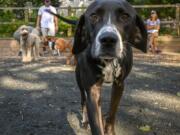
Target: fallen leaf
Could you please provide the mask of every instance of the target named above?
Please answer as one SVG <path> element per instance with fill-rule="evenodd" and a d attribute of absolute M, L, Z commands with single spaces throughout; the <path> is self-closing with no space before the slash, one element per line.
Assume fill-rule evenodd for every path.
<path fill-rule="evenodd" d="M 151 129 L 152 128 L 148 125 L 143 125 L 145 126 L 140 126 L 139 129 L 144 132 L 149 132 Z"/>

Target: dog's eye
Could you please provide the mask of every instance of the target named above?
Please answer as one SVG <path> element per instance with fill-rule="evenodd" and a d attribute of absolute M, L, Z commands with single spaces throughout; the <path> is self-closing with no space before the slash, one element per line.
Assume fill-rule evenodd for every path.
<path fill-rule="evenodd" d="M 120 20 L 127 21 L 129 19 L 129 15 L 127 13 L 123 13 L 124 14 L 121 14 L 120 18 L 122 19 Z"/>
<path fill-rule="evenodd" d="M 96 24 L 98 21 L 99 23 L 100 17 L 98 15 L 94 14 L 93 13 L 90 17 L 90 19 L 91 23 Z"/>
<path fill-rule="evenodd" d="M 118 21 L 125 22 L 127 22 L 128 21 L 130 17 L 129 14 L 125 13 L 123 13 L 121 12 L 118 16 Z"/>

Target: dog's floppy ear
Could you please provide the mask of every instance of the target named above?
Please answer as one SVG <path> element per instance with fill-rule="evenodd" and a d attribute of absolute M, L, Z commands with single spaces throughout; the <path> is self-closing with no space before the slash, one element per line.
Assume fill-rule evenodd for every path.
<path fill-rule="evenodd" d="M 85 16 L 83 15 L 81 15 L 80 19 L 77 26 L 76 25 L 76 29 L 74 39 L 74 43 L 72 51 L 73 54 L 77 54 L 83 51 L 87 46 L 87 34 L 85 26 Z"/>
<path fill-rule="evenodd" d="M 147 31 L 144 23 L 141 18 L 137 15 L 136 16 L 136 31 L 134 37 L 134 47 L 146 53 L 147 51 Z"/>

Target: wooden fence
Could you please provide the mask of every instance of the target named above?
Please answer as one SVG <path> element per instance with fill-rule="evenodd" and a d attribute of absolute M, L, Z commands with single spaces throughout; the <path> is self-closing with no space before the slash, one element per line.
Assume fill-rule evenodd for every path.
<path fill-rule="evenodd" d="M 168 25 L 174 26 L 177 31 L 177 35 L 180 36 L 180 3 L 176 4 L 162 5 L 133 5 L 134 8 L 138 10 L 141 9 L 150 9 L 148 10 L 155 9 L 159 9 L 157 10 L 166 9 L 173 8 L 175 10 L 173 18 L 172 16 L 170 20 L 164 19 L 162 19 L 161 23 L 165 25 L 170 24 Z M 16 19 L 24 19 L 24 21 L 34 25 L 35 21 L 32 21 L 31 17 L 32 18 L 37 16 L 37 12 L 39 7 L 0 7 L 0 12 L 5 11 L 18 11 L 18 10 L 22 12 L 23 14 L 23 18 L 21 17 L 16 16 L 16 18 L 12 21 L 6 22 L 8 21 L 2 21 L 0 18 L 0 24 L 7 24 L 16 23 Z M 62 15 L 67 16 L 72 16 L 70 15 L 78 16 L 83 13 L 86 8 L 87 7 L 59 7 L 61 8 L 57 8 L 58 12 Z M 16 14 L 19 12 L 13 12 Z"/>

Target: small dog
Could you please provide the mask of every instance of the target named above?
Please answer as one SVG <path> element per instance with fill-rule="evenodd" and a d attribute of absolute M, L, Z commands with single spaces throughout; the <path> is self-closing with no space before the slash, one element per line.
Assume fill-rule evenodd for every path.
<path fill-rule="evenodd" d="M 71 53 L 67 56 L 66 60 L 66 64 L 69 65 L 70 65 L 70 61 L 73 56 L 72 51 L 72 49 L 73 45 L 72 47 L 73 42 L 72 44 L 73 40 L 67 41 L 62 38 L 57 38 L 55 42 L 55 50 L 57 50 L 59 57 L 61 54 L 62 53 L 67 52 L 67 51 Z M 74 63 L 75 65 L 75 62 Z"/>
<path fill-rule="evenodd" d="M 39 56 L 39 49 L 41 42 L 40 38 L 37 34 L 33 34 L 32 32 L 30 33 L 27 26 L 26 25 L 22 25 L 24 26 L 21 26 L 19 30 L 20 34 L 20 45 L 22 49 L 22 62 L 31 62 L 32 60 L 36 60 Z"/>

